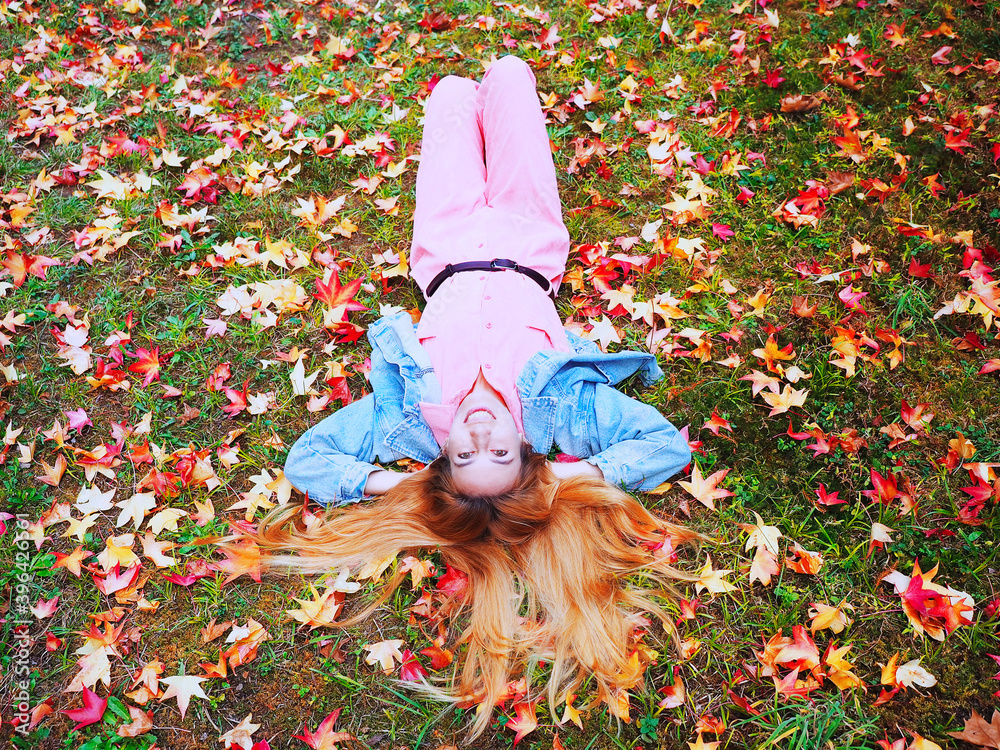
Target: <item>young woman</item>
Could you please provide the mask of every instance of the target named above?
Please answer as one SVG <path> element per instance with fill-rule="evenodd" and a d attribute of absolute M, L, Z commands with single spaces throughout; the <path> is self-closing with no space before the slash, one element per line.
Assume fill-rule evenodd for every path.
<path fill-rule="evenodd" d="M 528 675 L 539 660 L 549 664 L 548 697 L 551 710 L 593 676 L 594 695 L 617 711 L 624 691 L 636 684 L 637 611 L 656 614 L 670 630 L 670 620 L 651 597 L 668 595 L 669 578 L 685 577 L 670 566 L 674 545 L 698 536 L 655 517 L 621 489 L 650 490 L 690 463 L 686 439 L 655 409 L 622 394 L 612 386 L 632 374 L 648 385 L 662 375 L 652 355 L 632 352 L 609 354 L 564 330 L 553 302 L 565 269 L 570 240 L 561 216 L 555 171 L 532 71 L 523 61 L 510 55 L 491 65 L 481 83 L 450 75 L 439 82 L 426 103 L 411 254 L 412 274 L 428 300 L 417 327 L 405 312 L 387 316 L 370 326 L 372 393 L 313 426 L 292 446 L 285 475 L 313 500 L 334 507 L 381 495 L 375 503 L 330 511 L 321 523 L 303 523 L 296 509 L 283 510 L 260 524 L 258 541 L 270 554 L 270 563 L 316 572 L 378 560 L 412 548 L 438 549 L 443 561 L 469 575 L 461 603 L 465 656 L 448 686 L 431 689 L 441 698 L 492 708 L 506 697 L 508 681 Z M 377 467 L 407 456 L 428 464 L 421 472 L 407 474 Z M 657 585 L 651 590 L 631 587 L 623 577 L 639 572 Z M 359 620 L 387 598 L 404 577 L 392 577 L 380 600 L 345 624 Z M 552 447 L 583 459 L 572 464 L 546 461 Z M 473 737 L 489 726 L 491 711 L 481 709 L 473 720 Z"/>

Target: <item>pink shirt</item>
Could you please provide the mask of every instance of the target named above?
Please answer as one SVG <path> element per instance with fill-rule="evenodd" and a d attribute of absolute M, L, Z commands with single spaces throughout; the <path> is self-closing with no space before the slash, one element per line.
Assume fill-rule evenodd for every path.
<path fill-rule="evenodd" d="M 517 379 L 526 362 L 537 352 L 546 349 L 569 351 L 570 346 L 554 304 L 538 284 L 522 274 L 510 270 L 498 272 L 465 272 L 454 275 L 443 283 L 430 300 L 417 327 L 417 336 L 427 352 L 441 383 L 442 404 L 420 403 L 423 418 L 431 428 L 439 445 L 444 445 L 459 404 L 471 390 L 481 370 L 489 384 L 500 393 L 510 410 L 519 432 L 524 433 Z"/>

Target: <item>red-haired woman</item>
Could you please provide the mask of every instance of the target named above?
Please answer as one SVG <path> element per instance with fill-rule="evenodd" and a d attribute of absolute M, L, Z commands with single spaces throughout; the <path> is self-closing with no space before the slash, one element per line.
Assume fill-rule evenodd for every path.
<path fill-rule="evenodd" d="M 271 552 L 270 563 L 318 572 L 379 559 L 410 549 L 439 549 L 443 561 L 468 574 L 459 641 L 466 652 L 450 683 L 433 689 L 440 698 L 492 707 L 506 695 L 508 682 L 543 660 L 551 665 L 547 695 L 552 710 L 588 676 L 595 677 L 595 700 L 607 700 L 615 711 L 623 693 L 640 679 L 635 660 L 636 612 L 653 612 L 669 627 L 669 620 L 651 597 L 666 594 L 673 545 L 697 536 L 657 518 L 619 488 L 650 490 L 687 465 L 691 455 L 685 439 L 658 411 L 615 390 L 614 384 L 636 373 L 648 385 L 662 374 L 649 353 L 607 353 L 564 330 L 553 302 L 565 269 L 570 239 L 562 220 L 554 166 L 531 68 L 512 55 L 493 63 L 480 83 L 451 75 L 438 82 L 426 104 L 411 255 L 412 274 L 428 300 L 416 329 L 405 312 L 385 316 L 370 327 L 372 394 L 342 409 L 307 431 L 291 449 L 285 470 L 290 481 L 312 499 L 333 507 L 379 495 L 377 502 L 329 511 L 323 523 L 301 524 L 294 510 L 281 511 L 261 524 L 258 541 Z M 428 464 L 414 475 L 378 467 L 406 456 Z M 659 587 L 632 589 L 623 577 L 642 573 Z M 545 458 L 554 447 L 584 460 L 553 464 Z M 473 737 L 488 727 L 491 711 L 479 711 L 472 722 Z M 381 602 L 403 579 L 399 573 L 388 583 Z"/>

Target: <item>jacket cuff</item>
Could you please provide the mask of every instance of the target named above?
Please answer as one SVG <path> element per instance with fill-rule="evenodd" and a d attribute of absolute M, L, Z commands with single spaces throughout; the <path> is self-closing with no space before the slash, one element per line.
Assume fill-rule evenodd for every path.
<path fill-rule="evenodd" d="M 358 502 L 364 498 L 364 489 L 368 476 L 379 469 L 371 464 L 360 463 L 349 467 L 342 475 L 340 483 L 337 489 L 335 498 L 332 504 L 339 505 Z"/>
<path fill-rule="evenodd" d="M 607 483 L 620 488 L 624 486 L 627 473 L 629 468 L 627 464 L 623 465 L 608 460 L 600 454 L 582 459 L 600 469 L 603 475 L 604 479 Z"/>

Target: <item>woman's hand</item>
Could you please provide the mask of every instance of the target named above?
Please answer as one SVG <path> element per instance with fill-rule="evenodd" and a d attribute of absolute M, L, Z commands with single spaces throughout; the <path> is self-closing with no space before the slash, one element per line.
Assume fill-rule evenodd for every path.
<path fill-rule="evenodd" d="M 548 462 L 549 467 L 557 479 L 565 479 L 582 476 L 603 479 L 604 477 L 602 470 L 593 464 L 583 460 L 574 462 Z"/>

